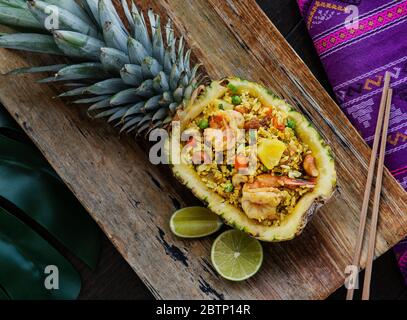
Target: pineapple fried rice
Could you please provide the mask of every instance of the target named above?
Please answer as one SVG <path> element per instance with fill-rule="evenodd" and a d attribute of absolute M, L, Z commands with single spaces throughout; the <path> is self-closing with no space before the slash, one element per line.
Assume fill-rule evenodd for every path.
<path fill-rule="evenodd" d="M 295 130 L 295 122 L 284 114 L 276 109 L 264 106 L 258 99 L 252 96 L 247 92 L 238 93 L 230 84 L 224 96 L 210 103 L 199 116 L 190 123 L 183 134 L 185 142 L 182 154 L 182 161 L 194 167 L 199 176 L 209 189 L 213 190 L 231 204 L 243 210 L 247 216 L 256 222 L 265 225 L 278 225 L 294 208 L 301 197 L 314 188 L 316 179 L 319 173 L 313 156 L 309 147 L 297 137 Z"/>

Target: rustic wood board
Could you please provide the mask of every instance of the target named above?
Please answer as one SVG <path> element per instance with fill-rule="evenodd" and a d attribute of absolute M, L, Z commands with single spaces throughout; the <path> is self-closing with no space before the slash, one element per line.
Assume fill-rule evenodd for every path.
<path fill-rule="evenodd" d="M 232 283 L 219 278 L 210 266 L 209 255 L 212 239 L 185 241 L 176 238 L 170 233 L 168 223 L 171 214 L 177 207 L 191 203 L 190 194 L 177 184 L 164 168 L 151 165 L 143 149 L 130 138 L 118 137 L 114 130 L 102 123 L 89 120 L 84 113 L 58 99 L 53 99 L 57 88 L 35 84 L 36 76 L 0 77 L 0 100 L 24 129 L 132 267 L 157 298 L 194 299 L 323 299 L 343 284 L 345 266 L 350 263 L 358 224 L 358 214 L 361 205 L 369 155 L 369 149 L 336 105 L 253 0 L 193 0 L 163 0 L 137 1 L 145 7 L 152 6 L 158 11 L 169 16 L 194 50 L 196 58 L 203 62 L 209 75 L 213 78 L 235 75 L 265 84 L 306 113 L 331 144 L 336 156 L 340 188 L 330 203 L 320 210 L 302 235 L 293 241 L 275 244 L 264 244 L 265 260 L 261 270 L 254 278 L 242 283 Z M 376 255 L 382 254 L 407 234 L 407 195 L 386 170 L 384 182 Z M 52 63 L 53 58 L 0 50 L 0 71 L 4 72 L 17 67 Z"/>

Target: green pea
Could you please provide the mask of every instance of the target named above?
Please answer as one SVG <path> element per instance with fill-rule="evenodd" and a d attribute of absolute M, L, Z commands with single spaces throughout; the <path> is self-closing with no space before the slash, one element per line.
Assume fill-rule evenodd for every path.
<path fill-rule="evenodd" d="M 198 127 L 203 130 L 209 127 L 209 123 L 207 119 L 201 119 L 198 124 Z"/>
<path fill-rule="evenodd" d="M 218 106 L 218 107 L 220 110 L 224 110 L 224 106 L 221 102 Z"/>
<path fill-rule="evenodd" d="M 232 184 L 232 182 L 231 184 L 230 182 L 226 184 L 225 189 L 224 187 L 225 192 L 229 192 L 227 193 L 233 192 L 234 188 Z"/>
<path fill-rule="evenodd" d="M 288 119 L 287 124 L 288 127 L 292 129 L 294 129 L 296 125 L 295 121 L 291 119 Z"/>
<path fill-rule="evenodd" d="M 230 83 L 229 82 L 228 87 L 231 91 L 233 94 L 239 93 L 238 92 L 238 88 L 232 84 Z"/>
<path fill-rule="evenodd" d="M 240 96 L 234 95 L 236 96 L 232 96 L 232 102 L 234 105 L 238 105 L 241 104 L 242 100 L 241 100 Z"/>

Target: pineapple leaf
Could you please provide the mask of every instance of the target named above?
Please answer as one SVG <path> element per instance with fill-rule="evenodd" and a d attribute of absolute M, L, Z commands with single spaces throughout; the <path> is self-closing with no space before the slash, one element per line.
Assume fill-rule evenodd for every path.
<path fill-rule="evenodd" d="M 127 41 L 128 37 L 126 33 L 119 27 L 118 27 L 109 21 L 107 21 L 104 25 L 103 30 L 104 38 L 106 43 L 108 47 L 115 48 L 123 52 L 128 53 Z"/>
<path fill-rule="evenodd" d="M 52 36 L 39 34 L 27 33 L 18 33 L 14 34 L 8 34 L 0 36 L 0 48 L 6 48 L 27 51 L 43 53 L 51 54 L 62 55 L 63 53 L 56 45 Z"/>
<path fill-rule="evenodd" d="M 46 28 L 50 31 L 52 31 L 55 29 L 79 32 L 96 38 L 101 38 L 101 36 L 97 29 L 87 20 L 85 21 L 80 18 L 69 11 L 55 6 L 50 10 L 50 4 L 45 2 L 36 0 L 32 0 L 28 2 L 28 7 L 34 17 Z M 50 12 L 58 15 L 58 21 L 57 25 L 46 23 L 49 18 Z"/>
<path fill-rule="evenodd" d="M 148 99 L 143 108 L 143 110 L 144 112 L 155 111 L 160 108 L 160 104 L 159 103 L 161 99 L 162 96 L 161 95 L 157 95 L 157 96 L 152 97 L 149 99 Z"/>
<path fill-rule="evenodd" d="M 122 107 L 116 107 L 99 113 L 95 116 L 93 117 L 96 118 L 100 118 L 109 117 L 119 111 L 122 110 Z"/>
<path fill-rule="evenodd" d="M 12 8 L 22 9 L 26 9 L 26 1 L 24 0 L 0 0 L 0 6 L 6 6 Z"/>
<path fill-rule="evenodd" d="M 141 42 L 137 41 L 135 38 L 129 37 L 128 40 L 128 50 L 130 62 L 134 64 L 141 65 L 143 62 L 144 57 L 149 56 L 148 52 Z"/>
<path fill-rule="evenodd" d="M 134 31 L 134 39 L 141 43 L 148 55 L 152 55 L 152 45 L 145 21 L 144 16 L 141 12 L 138 11 L 137 7 L 136 7 L 133 2 L 132 11 L 133 19 L 135 24 Z"/>
<path fill-rule="evenodd" d="M 149 56 L 148 56 L 144 58 L 142 64 L 141 62 L 142 73 L 144 78 L 153 78 L 157 76 L 162 70 L 162 65 L 155 59 Z"/>
<path fill-rule="evenodd" d="M 168 109 L 162 108 L 157 111 L 156 112 L 153 117 L 152 120 L 152 121 L 163 120 L 168 114 Z"/>
<path fill-rule="evenodd" d="M 103 28 L 105 27 L 106 23 L 109 23 L 113 25 L 125 33 L 128 34 L 128 32 L 118 14 L 111 0 L 99 0 L 98 6 L 99 14 L 99 19 L 100 23 Z"/>
<path fill-rule="evenodd" d="M 113 96 L 110 102 L 111 105 L 114 106 L 130 103 L 132 103 L 139 102 L 141 99 L 137 92 L 138 89 L 134 88 L 130 88 L 125 90 L 121 91 Z"/>
<path fill-rule="evenodd" d="M 121 0 L 122 7 L 124 11 L 126 18 L 132 30 L 134 30 L 135 25 L 134 22 L 127 0 Z"/>
<path fill-rule="evenodd" d="M 97 103 L 105 100 L 111 97 L 110 95 L 99 95 L 101 96 L 97 96 L 89 98 L 85 98 L 77 100 L 76 100 L 72 103 L 77 104 L 82 104 Z"/>
<path fill-rule="evenodd" d="M 107 98 L 105 97 L 104 99 L 97 102 L 93 104 L 88 108 L 88 112 L 91 112 L 96 110 L 103 109 L 111 106 L 110 105 L 111 96 L 108 97 Z"/>
<path fill-rule="evenodd" d="M 140 66 L 132 64 L 127 64 L 120 70 L 120 74 L 122 79 L 126 84 L 135 86 L 139 86 L 142 82 L 143 80 L 142 69 Z"/>
<path fill-rule="evenodd" d="M 63 51 L 67 56 L 91 60 L 95 61 L 99 61 L 101 48 L 106 46 L 105 43 L 97 39 L 77 32 L 69 31 L 58 31 L 53 32 L 55 42 L 62 52 Z"/>
<path fill-rule="evenodd" d="M 34 73 L 53 72 L 57 72 L 68 65 L 64 64 L 60 64 L 58 65 L 43 66 L 37 67 L 33 67 L 21 68 L 10 71 L 7 75 L 14 75 L 28 73 Z"/>
<path fill-rule="evenodd" d="M 70 12 L 72 14 L 82 20 L 92 25 L 94 25 L 93 21 L 92 20 L 84 8 L 84 5 L 82 6 L 78 4 L 75 0 L 41 0 L 44 2 Z"/>
<path fill-rule="evenodd" d="M 126 112 L 128 108 L 129 107 L 121 107 L 123 108 L 119 108 L 121 109 L 117 111 L 107 120 L 108 123 L 113 122 L 119 119 L 121 119 Z"/>
<path fill-rule="evenodd" d="M 125 121 L 125 124 L 123 126 L 120 131 L 121 133 L 125 131 L 128 133 L 135 128 L 138 124 L 143 118 L 145 116 L 141 115 L 138 115 L 138 116 L 123 120 Z"/>
<path fill-rule="evenodd" d="M 80 63 L 82 64 L 71 65 L 64 68 L 60 70 L 55 76 L 55 81 L 79 80 L 84 79 L 96 79 L 105 78 L 107 75 L 104 70 L 102 64 L 98 63 Z"/>
<path fill-rule="evenodd" d="M 14 7 L 10 5 L 8 5 L 2 0 L 0 3 L 0 24 L 2 24 L 14 27 L 42 29 L 41 23 L 25 8 Z"/>
<path fill-rule="evenodd" d="M 110 79 L 99 82 L 87 88 L 84 92 L 85 93 L 100 95 L 113 94 L 126 89 L 129 87 L 119 78 L 113 78 L 115 79 Z"/>
<path fill-rule="evenodd" d="M 142 113 L 142 108 L 143 108 L 145 103 L 144 102 L 140 102 L 130 107 L 127 111 L 123 116 L 123 119 L 126 120 L 126 118 L 127 118 L 136 114 L 138 114 Z"/>
<path fill-rule="evenodd" d="M 119 73 L 125 65 L 130 63 L 129 58 L 125 53 L 117 49 L 104 47 L 105 48 L 101 48 L 101 52 L 100 59 L 106 71 L 114 73 Z"/>
<path fill-rule="evenodd" d="M 164 62 L 164 58 L 165 52 L 163 38 L 161 28 L 160 16 L 156 16 L 155 27 L 154 26 L 153 37 L 153 57 L 157 59 L 162 65 Z"/>
<path fill-rule="evenodd" d="M 57 96 L 60 97 L 71 97 L 81 95 L 84 93 L 85 89 L 88 89 L 85 87 L 79 87 L 65 92 Z"/>
<path fill-rule="evenodd" d="M 160 71 L 153 81 L 153 84 L 155 91 L 160 92 L 165 92 L 169 90 L 169 85 L 168 80 L 166 74 L 162 71 Z"/>
<path fill-rule="evenodd" d="M 96 21 L 99 26 L 100 28 L 101 26 L 99 14 L 98 5 L 98 0 L 82 0 L 82 4 L 89 16 L 90 16 Z M 66 1 L 70 1 L 72 0 L 68 0 Z"/>

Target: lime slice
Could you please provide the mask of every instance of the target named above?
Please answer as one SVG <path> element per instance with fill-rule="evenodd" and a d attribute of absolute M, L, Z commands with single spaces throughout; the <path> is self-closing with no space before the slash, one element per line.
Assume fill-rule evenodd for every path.
<path fill-rule="evenodd" d="M 228 280 L 237 281 L 245 280 L 256 274 L 262 265 L 263 257 L 263 250 L 259 241 L 238 230 L 228 230 L 217 237 L 212 246 L 211 254 L 212 264 L 220 275 Z"/>
<path fill-rule="evenodd" d="M 173 233 L 179 237 L 188 238 L 197 238 L 207 236 L 216 232 L 220 229 L 223 224 L 219 217 L 207 208 L 201 207 L 189 207 L 178 210 L 174 213 L 171 218 L 170 223 L 170 227 Z"/>

